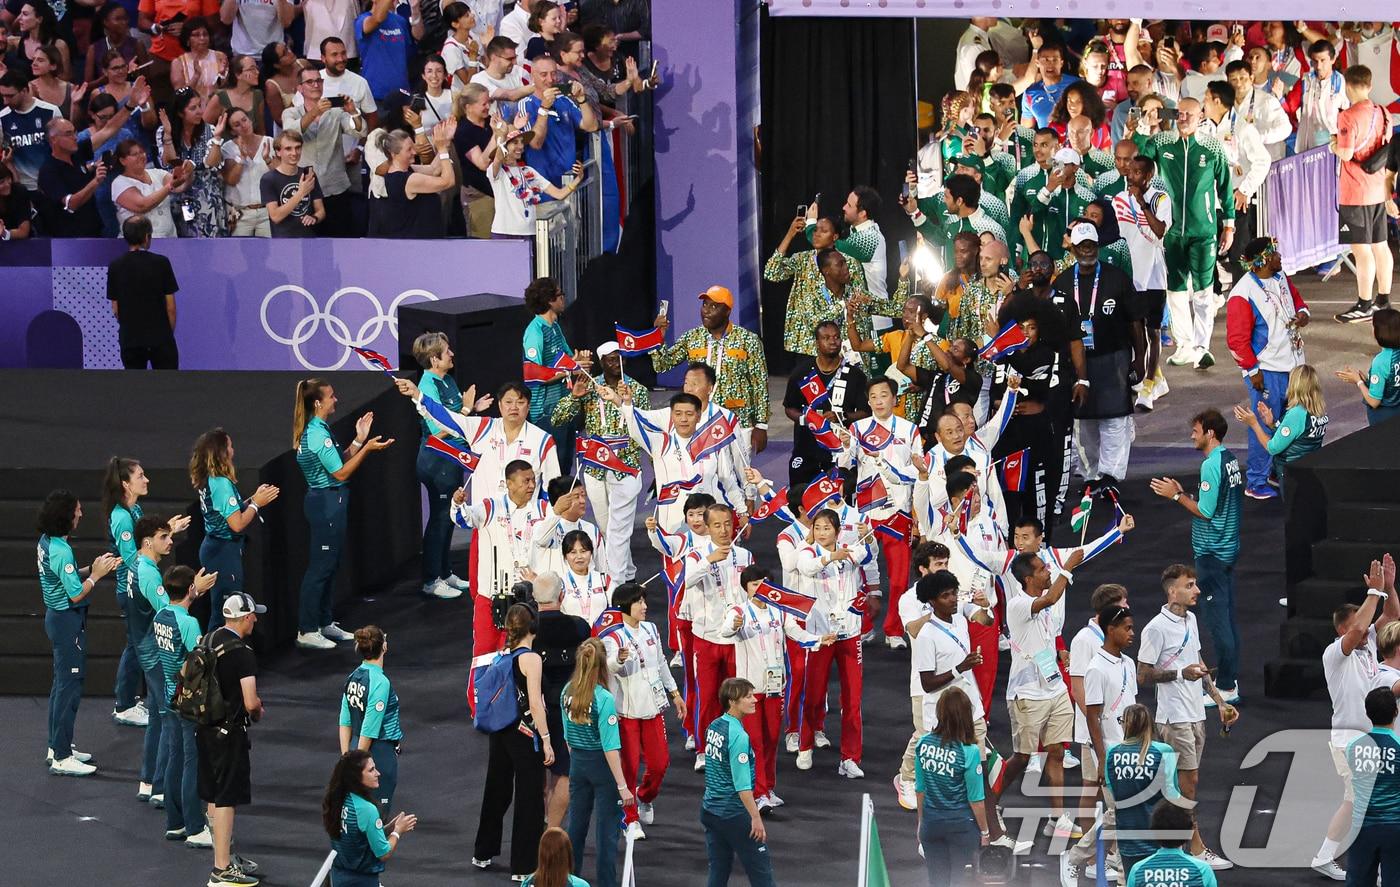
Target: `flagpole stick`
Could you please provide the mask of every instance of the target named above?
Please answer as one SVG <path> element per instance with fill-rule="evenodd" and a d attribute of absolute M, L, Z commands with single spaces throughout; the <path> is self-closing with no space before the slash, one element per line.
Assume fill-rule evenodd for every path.
<path fill-rule="evenodd" d="M 644 587 L 657 578 L 662 574 L 659 570 L 657 573 L 640 583 L 641 586 Z"/>

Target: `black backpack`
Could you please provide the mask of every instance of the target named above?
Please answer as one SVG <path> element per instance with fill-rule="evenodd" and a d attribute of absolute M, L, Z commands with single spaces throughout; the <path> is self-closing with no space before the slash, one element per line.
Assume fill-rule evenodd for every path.
<path fill-rule="evenodd" d="M 170 704 L 173 711 L 185 719 L 199 726 L 220 726 L 226 724 L 233 706 L 224 698 L 217 674 L 217 661 L 224 653 L 242 644 L 241 639 L 227 639 L 213 646 L 210 632 L 188 653 L 179 673 L 174 694 Z"/>

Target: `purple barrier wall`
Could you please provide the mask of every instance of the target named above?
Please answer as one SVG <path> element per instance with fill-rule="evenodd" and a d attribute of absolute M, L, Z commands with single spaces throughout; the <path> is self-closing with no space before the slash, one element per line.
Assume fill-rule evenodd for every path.
<path fill-rule="evenodd" d="M 455 240 L 415 241 L 232 238 L 213 240 L 159 239 L 153 249 L 171 260 L 179 284 L 177 332 L 182 367 L 191 369 L 324 371 L 367 368 L 350 350 L 351 345 L 397 355 L 397 309 L 401 304 L 488 292 L 520 297 L 532 276 L 530 243 L 515 241 Z M 0 367 L 27 366 L 39 361 L 26 350 L 25 332 L 39 313 L 57 309 L 75 318 L 82 332 L 83 367 L 95 369 L 119 368 L 117 329 L 106 293 L 106 265 L 124 251 L 124 243 L 112 240 L 39 240 L 5 245 L 0 251 L 5 296 L 0 301 Z"/>

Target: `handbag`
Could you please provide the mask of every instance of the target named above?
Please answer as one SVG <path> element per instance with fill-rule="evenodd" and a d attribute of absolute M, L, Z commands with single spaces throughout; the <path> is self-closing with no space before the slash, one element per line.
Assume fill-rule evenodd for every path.
<path fill-rule="evenodd" d="M 1392 149 L 1391 140 L 1388 136 L 1384 136 L 1382 142 L 1367 158 L 1357 161 L 1366 173 L 1375 174 L 1384 171 L 1387 167 Z M 1385 111 L 1378 108 L 1376 113 L 1388 122 L 1385 116 Z M 1373 123 L 1371 132 L 1375 132 L 1375 124 Z"/>

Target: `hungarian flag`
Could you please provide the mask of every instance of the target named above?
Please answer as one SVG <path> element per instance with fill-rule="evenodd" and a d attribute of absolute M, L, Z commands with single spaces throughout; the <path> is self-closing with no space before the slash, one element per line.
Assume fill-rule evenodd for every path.
<path fill-rule="evenodd" d="M 393 368 L 388 358 L 376 351 L 357 347 L 353 347 L 352 350 L 365 361 L 369 364 L 378 368 L 387 374 L 393 375 Z"/>
<path fill-rule="evenodd" d="M 842 493 L 840 478 L 829 475 L 822 475 L 811 482 L 804 493 L 802 499 L 802 507 L 808 518 L 814 517 L 816 513 L 833 500 L 840 501 Z"/>
<path fill-rule="evenodd" d="M 862 514 L 878 509 L 888 504 L 889 498 L 884 482 L 880 475 L 876 474 L 858 483 L 855 492 L 855 499 L 858 510 Z"/>
<path fill-rule="evenodd" d="M 1023 490 L 1027 479 L 1027 461 L 1029 457 L 1029 447 L 1007 455 L 1002 461 L 1001 477 L 1003 490 L 1007 492 L 1019 492 Z"/>
<path fill-rule="evenodd" d="M 1021 326 L 1013 320 L 1008 322 L 996 336 L 979 351 L 979 357 L 989 361 L 996 361 L 1029 347 L 1029 342 Z"/>
<path fill-rule="evenodd" d="M 624 628 L 623 615 L 621 610 L 610 607 L 602 612 L 592 628 L 592 636 L 598 638 L 604 638 Z"/>
<path fill-rule="evenodd" d="M 479 463 L 479 456 L 468 449 L 459 447 L 437 435 L 431 435 L 424 441 L 424 448 L 455 462 L 466 471 L 468 477 L 475 471 Z"/>
<path fill-rule="evenodd" d="M 682 493 L 689 492 L 701 484 L 702 478 L 699 474 L 687 480 L 663 484 L 658 492 L 657 501 L 660 505 L 672 504 L 680 500 Z"/>
<path fill-rule="evenodd" d="M 619 472 L 629 476 L 638 476 L 639 469 L 626 464 L 617 453 L 605 442 L 595 437 L 579 437 L 576 442 L 576 454 L 580 462 L 587 467 Z"/>
<path fill-rule="evenodd" d="M 862 449 L 869 455 L 873 456 L 884 450 L 893 441 L 893 432 L 876 421 L 872 420 L 867 430 L 863 431 L 853 425 L 852 431 L 859 442 Z"/>
<path fill-rule="evenodd" d="M 908 512 L 900 511 L 886 519 L 872 521 L 874 528 L 874 532 L 883 534 L 897 541 L 903 541 L 909 539 L 913 526 L 913 518 Z"/>
<path fill-rule="evenodd" d="M 749 519 L 749 523 L 759 523 L 776 514 L 789 516 L 787 497 L 787 487 L 776 492 L 769 498 L 757 506 L 751 514 Z"/>
<path fill-rule="evenodd" d="M 615 324 L 616 340 L 622 353 L 626 356 L 632 356 L 646 353 L 661 348 L 664 344 L 664 332 L 657 327 L 646 331 L 637 331 Z"/>
<path fill-rule="evenodd" d="M 827 418 L 809 407 L 803 411 L 802 420 L 804 425 L 818 443 L 831 452 L 839 452 L 843 447 L 839 436 Z"/>
<path fill-rule="evenodd" d="M 560 371 L 552 367 L 547 367 L 541 364 L 529 361 L 524 361 L 522 373 L 524 383 L 530 387 L 553 381 Z"/>
<path fill-rule="evenodd" d="M 756 593 L 770 604 L 783 612 L 804 620 L 809 616 L 816 599 L 810 596 L 793 591 L 768 580 L 763 580 Z"/>
<path fill-rule="evenodd" d="M 829 390 L 818 372 L 814 368 L 803 380 L 800 387 L 804 399 L 809 406 L 814 406 L 823 401 L 829 401 Z"/>
<path fill-rule="evenodd" d="M 727 446 L 734 440 L 737 418 L 726 415 L 724 412 L 716 411 L 710 420 L 696 430 L 689 443 L 689 454 L 692 462 L 696 463 Z"/>
<path fill-rule="evenodd" d="M 1079 502 L 1073 509 L 1070 520 L 1071 529 L 1076 532 L 1080 531 L 1087 525 L 1093 502 L 1088 486 L 1086 487 Z"/>

